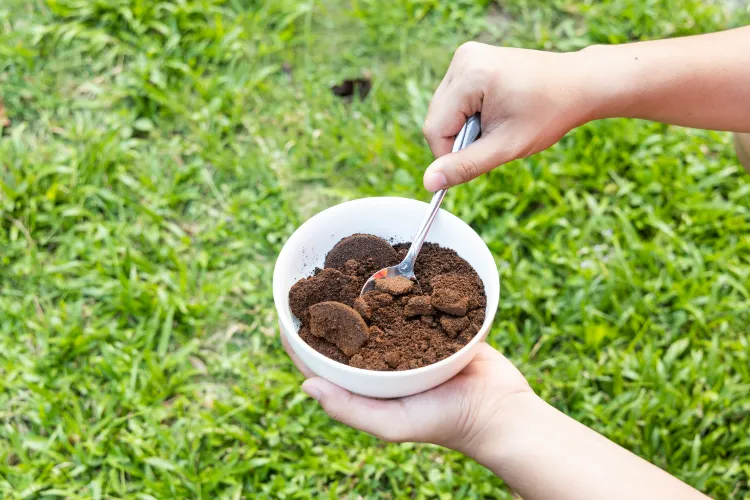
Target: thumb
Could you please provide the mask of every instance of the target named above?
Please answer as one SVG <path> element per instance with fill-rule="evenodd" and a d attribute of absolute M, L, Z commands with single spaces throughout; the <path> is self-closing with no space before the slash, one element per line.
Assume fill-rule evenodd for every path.
<path fill-rule="evenodd" d="M 467 182 L 503 164 L 515 159 L 510 151 L 498 145 L 495 139 L 495 134 L 482 137 L 467 147 L 457 152 L 444 155 L 436 159 L 425 171 L 423 182 L 426 189 L 433 192 L 438 190 Z"/>
<path fill-rule="evenodd" d="M 409 420 L 406 415 L 402 404 L 397 400 L 381 400 L 363 397 L 351 393 L 321 378 L 316 378 L 307 379 L 302 386 L 302 390 L 311 397 L 319 402 L 327 414 L 333 419 L 356 429 L 366 432 L 386 441 L 403 441 L 409 437 Z"/>

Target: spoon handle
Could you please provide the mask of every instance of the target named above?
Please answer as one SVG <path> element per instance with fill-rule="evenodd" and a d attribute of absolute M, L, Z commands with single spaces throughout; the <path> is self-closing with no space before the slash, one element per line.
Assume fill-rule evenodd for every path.
<path fill-rule="evenodd" d="M 425 240 L 431 226 L 439 210 L 440 205 L 447 191 L 447 188 L 435 192 L 429 206 L 429 211 L 422 223 L 419 230 L 415 236 L 407 254 L 400 267 L 402 271 L 412 274 L 416 258 Z M 480 113 L 476 113 L 468 118 L 455 140 L 452 152 L 456 152 L 466 147 L 475 141 L 479 135 L 481 130 L 481 126 Z"/>

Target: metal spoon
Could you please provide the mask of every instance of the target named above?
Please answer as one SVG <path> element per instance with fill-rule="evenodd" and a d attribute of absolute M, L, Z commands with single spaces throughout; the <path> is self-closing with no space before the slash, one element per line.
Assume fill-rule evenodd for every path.
<path fill-rule="evenodd" d="M 417 256 L 421 249 L 430 228 L 438 212 L 439 207 L 448 189 L 441 189 L 434 194 L 429 207 L 429 213 L 423 221 L 414 238 L 407 254 L 401 263 L 378 271 L 369 278 L 362 289 L 360 296 L 374 289 L 375 285 L 375 280 L 402 276 L 415 281 L 414 267 Z M 456 138 L 452 151 L 457 152 L 474 142 L 480 133 L 480 114 L 476 113 L 468 119 Z"/>

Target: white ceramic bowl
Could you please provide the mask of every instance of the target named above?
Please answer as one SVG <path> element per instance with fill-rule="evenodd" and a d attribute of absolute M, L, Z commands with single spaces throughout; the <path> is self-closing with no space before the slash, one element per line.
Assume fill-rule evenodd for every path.
<path fill-rule="evenodd" d="M 338 241 L 355 233 L 373 234 L 397 243 L 411 240 L 428 209 L 428 204 L 416 200 L 392 197 L 379 197 L 355 200 L 332 207 L 314 216 L 295 231 L 281 250 L 274 269 L 273 292 L 281 331 L 296 354 L 313 372 L 335 384 L 361 395 L 380 398 L 393 398 L 411 395 L 428 390 L 441 384 L 460 372 L 473 358 L 476 346 L 486 338 L 492 324 L 499 300 L 499 275 L 491 252 L 477 233 L 459 218 L 441 209 L 426 239 L 452 249 L 472 265 L 483 281 L 487 300 L 485 319 L 478 334 L 458 352 L 434 364 L 412 370 L 387 372 L 359 369 L 333 361 L 314 350 L 298 336 L 299 322 L 290 311 L 288 293 L 293 284 L 302 278 L 310 276 L 316 267 L 323 267 L 325 256 Z"/>

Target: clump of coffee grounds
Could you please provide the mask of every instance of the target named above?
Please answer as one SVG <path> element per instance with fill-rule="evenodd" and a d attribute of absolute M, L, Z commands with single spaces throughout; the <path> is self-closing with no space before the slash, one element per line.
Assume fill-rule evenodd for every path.
<path fill-rule="evenodd" d="M 486 299 L 483 283 L 472 267 L 454 251 L 431 243 L 425 243 L 414 266 L 418 283 L 411 284 L 400 278 L 379 280 L 375 290 L 360 298 L 359 292 L 367 279 L 377 270 L 400 262 L 409 250 L 408 242 L 392 246 L 386 241 L 373 235 L 357 234 L 340 240 L 325 258 L 325 269 L 316 269 L 313 276 L 298 281 L 289 291 L 290 307 L 293 313 L 302 322 L 299 337 L 320 353 L 336 361 L 360 368 L 374 370 L 407 370 L 432 364 L 457 352 L 477 334 L 485 317 Z"/>

